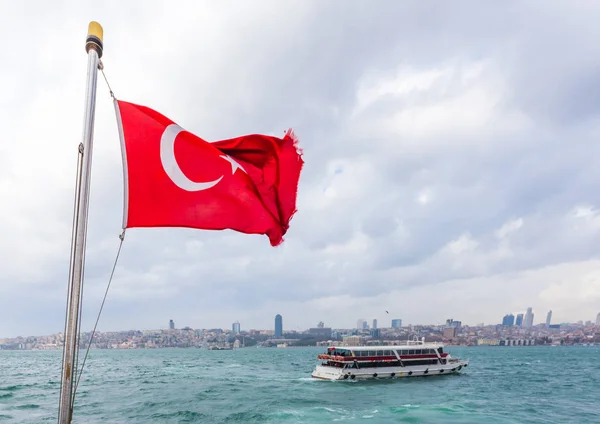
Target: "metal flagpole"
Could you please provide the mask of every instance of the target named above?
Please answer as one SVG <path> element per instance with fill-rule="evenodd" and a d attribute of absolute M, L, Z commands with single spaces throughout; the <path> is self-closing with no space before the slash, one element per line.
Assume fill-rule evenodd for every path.
<path fill-rule="evenodd" d="M 85 46 L 88 56 L 86 97 L 84 121 L 83 139 L 79 146 L 79 152 L 72 235 L 67 307 L 67 314 L 65 320 L 65 326 L 61 383 L 58 424 L 70 424 L 72 417 L 74 394 L 74 382 L 76 361 L 79 339 L 80 312 L 87 227 L 87 220 L 92 154 L 97 78 L 98 68 L 103 49 L 103 29 L 99 23 L 92 21 L 88 27 L 88 33 Z"/>

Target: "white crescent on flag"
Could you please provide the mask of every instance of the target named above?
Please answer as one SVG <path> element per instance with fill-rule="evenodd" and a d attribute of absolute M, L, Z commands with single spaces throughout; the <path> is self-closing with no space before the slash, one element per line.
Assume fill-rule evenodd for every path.
<path fill-rule="evenodd" d="M 206 190 L 211 188 L 220 182 L 223 176 L 215 180 L 207 182 L 195 182 L 190 180 L 183 172 L 177 163 L 174 150 L 174 146 L 177 135 L 185 130 L 176 124 L 172 124 L 167 126 L 162 135 L 160 143 L 160 152 L 161 162 L 165 172 L 177 187 L 190 192 Z"/>

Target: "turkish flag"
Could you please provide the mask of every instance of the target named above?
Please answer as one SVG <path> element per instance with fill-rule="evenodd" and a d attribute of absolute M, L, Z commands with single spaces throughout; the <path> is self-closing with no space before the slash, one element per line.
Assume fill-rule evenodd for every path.
<path fill-rule="evenodd" d="M 229 229 L 248 234 L 266 234 L 274 247 L 282 242 L 296 208 L 297 187 L 303 163 L 302 154 L 297 145 L 297 140 L 290 129 L 283 138 L 256 134 L 213 142 L 208 142 L 180 127 L 170 119 L 147 107 L 114 100 L 122 148 L 125 188 L 123 228 L 140 227 L 186 227 L 209 230 Z"/>

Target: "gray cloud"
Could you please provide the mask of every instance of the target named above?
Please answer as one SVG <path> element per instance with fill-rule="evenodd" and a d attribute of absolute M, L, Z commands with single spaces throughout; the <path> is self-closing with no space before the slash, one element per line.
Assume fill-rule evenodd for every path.
<path fill-rule="evenodd" d="M 592 319 L 600 305 L 600 281 L 595 270 L 600 222 L 598 198 L 600 174 L 593 160 L 598 155 L 597 26 L 600 8 L 590 3 L 575 8 L 549 1 L 542 10 L 517 1 L 483 7 L 475 2 L 432 6 L 414 2 L 263 2 L 249 4 L 226 2 L 213 5 L 182 2 L 174 9 L 165 2 L 108 3 L 102 11 L 81 3 L 61 2 L 43 10 L 45 19 L 29 17 L 27 6 L 6 3 L 0 6 L 6 64 L 0 71 L 4 94 L 0 104 L 7 119 L 0 149 L 0 336 L 57 332 L 63 327 L 76 147 L 80 139 L 85 69 L 83 40 L 88 19 L 97 19 L 105 26 L 105 67 L 115 93 L 122 99 L 152 107 L 205 139 L 216 140 L 253 132 L 278 134 L 292 125 L 300 137 L 306 163 L 301 179 L 297 212 L 283 245 L 273 250 L 265 237 L 181 229 L 131 229 L 128 234 L 100 327 L 105 330 L 164 327 L 171 317 L 181 326 L 225 327 L 238 318 L 244 327 L 271 327 L 273 315 L 282 312 L 287 328 L 304 328 L 324 319 L 328 325 L 351 327 L 359 317 L 379 317 L 386 308 L 408 322 L 441 322 L 450 315 L 468 322 L 497 322 L 505 312 L 552 308 L 558 320 Z M 84 329 L 91 328 L 118 246 L 123 200 L 121 160 L 113 109 L 104 82 L 99 83 L 85 291 Z M 34 21 L 27 31 L 19 24 L 25 17 Z"/>

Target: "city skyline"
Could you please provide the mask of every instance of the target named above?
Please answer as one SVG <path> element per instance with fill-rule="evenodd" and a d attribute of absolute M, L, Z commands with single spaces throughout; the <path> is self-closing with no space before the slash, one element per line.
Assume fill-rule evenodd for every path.
<path fill-rule="evenodd" d="M 337 327 L 333 326 L 326 326 L 323 321 L 319 321 L 316 326 L 286 330 L 282 325 L 282 333 L 278 335 L 275 328 L 255 328 L 241 329 L 241 323 L 237 321 L 233 322 L 229 328 L 216 326 L 202 327 L 186 325 L 177 327 L 173 318 L 163 327 L 156 328 L 114 329 L 97 332 L 101 334 L 139 332 L 157 332 L 216 331 L 223 334 L 230 334 L 234 336 L 249 334 L 259 332 L 274 339 L 283 338 L 285 334 L 306 333 L 311 333 L 316 330 L 340 331 L 344 334 L 359 333 L 378 336 L 380 330 L 386 331 L 395 330 L 403 331 L 410 335 L 410 327 L 423 328 L 436 328 L 444 337 L 451 338 L 458 334 L 466 328 L 477 329 L 495 329 L 495 331 L 512 330 L 530 332 L 542 332 L 550 330 L 551 334 L 560 334 L 563 328 L 575 328 L 600 326 L 600 312 L 598 312 L 595 323 L 591 320 L 579 320 L 575 322 L 562 322 L 549 327 L 545 322 L 534 323 L 532 327 L 520 326 L 516 324 L 508 325 L 501 323 L 480 323 L 476 325 L 471 325 L 458 320 L 448 319 L 442 324 L 420 323 L 404 325 L 400 319 L 392 319 L 389 326 L 378 326 L 375 330 L 369 326 L 358 329 L 354 326 Z M 0 335 L 0 340 L 18 337 L 39 337 L 58 336 L 61 332 L 44 334 L 23 334 L 16 336 L 10 336 Z M 278 316 L 283 322 L 284 317 L 278 313 L 275 318 L 277 323 Z M 403 324 L 401 327 L 394 326 L 394 322 Z M 504 315 L 503 321 L 507 319 L 511 314 Z M 322 335 L 322 331 L 312 333 Z M 90 334 L 84 330 L 83 334 Z"/>
<path fill-rule="evenodd" d="M 194 326 L 189 323 L 177 328 L 175 319 L 169 319 L 167 325 L 156 327 L 144 327 L 135 329 L 129 328 L 117 328 L 98 330 L 100 332 L 114 332 L 136 330 L 163 330 L 172 329 L 179 330 L 183 328 L 206 329 L 225 329 L 229 328 L 234 334 L 238 334 L 253 331 L 273 331 L 274 335 L 278 324 L 277 323 L 279 318 L 281 324 L 282 334 L 288 331 L 305 331 L 311 328 L 320 328 L 327 327 L 333 329 L 351 330 L 352 329 L 367 329 L 371 330 L 375 328 L 387 329 L 414 326 L 434 326 L 441 327 L 448 326 L 449 318 L 441 322 L 433 322 L 413 323 L 407 322 L 400 318 L 390 318 L 385 320 L 374 318 L 372 323 L 369 327 L 367 319 L 358 319 L 357 324 L 341 326 L 330 325 L 320 321 L 316 324 L 303 327 L 297 325 L 292 328 L 286 329 L 283 325 L 283 321 L 285 317 L 280 313 L 275 316 L 275 325 L 265 327 L 247 326 L 246 329 L 242 329 L 242 323 L 237 320 L 228 325 L 222 325 Z M 476 327 L 487 327 L 500 325 L 527 328 L 524 323 L 519 325 L 515 315 L 511 313 L 506 315 L 497 322 L 484 323 L 486 322 L 468 323 L 461 321 L 456 321 L 459 326 Z M 600 325 L 600 311 L 596 316 L 595 320 L 589 319 L 581 319 L 574 321 L 560 321 L 557 325 L 571 324 L 576 325 L 591 323 L 591 324 Z M 26 334 L 8 335 L 0 334 L 0 339 L 20 336 L 23 337 L 35 336 L 44 334 Z M 547 326 L 548 322 L 548 317 L 553 315 L 551 309 L 547 315 L 545 321 L 533 322 L 533 327 L 543 324 Z M 512 316 L 512 324 L 505 321 Z M 58 334 L 61 331 L 57 331 L 45 334 Z M 394 322 L 401 325 L 395 327 Z M 361 327 L 357 328 L 360 322 Z M 378 327 L 373 327 L 374 323 Z M 90 330 L 81 330 L 87 332 Z"/>
<path fill-rule="evenodd" d="M 392 317 L 387 310 L 379 315 L 385 318 L 359 318 L 356 324 L 346 323 L 334 324 L 320 320 L 315 323 L 309 322 L 304 326 L 297 322 L 292 322 L 289 328 L 282 327 L 283 331 L 303 331 L 307 329 L 324 325 L 331 328 L 344 329 L 358 328 L 358 323 L 362 324 L 360 329 L 372 329 L 375 322 L 379 328 L 394 328 L 393 322 L 397 320 L 405 327 L 410 326 L 442 326 L 446 325 L 447 318 L 440 319 L 435 321 L 412 322 L 403 318 Z M 533 326 L 547 324 L 549 314 L 554 324 L 563 324 L 567 323 L 574 324 L 590 322 L 600 326 L 600 311 L 594 317 L 569 320 L 557 319 L 550 309 L 543 319 L 535 320 L 535 308 L 531 307 L 516 310 L 522 310 L 526 313 L 508 313 L 495 320 L 491 320 L 487 322 L 478 319 L 468 322 L 461 320 L 462 325 L 476 327 L 482 324 L 485 326 L 504 325 L 504 320 L 512 314 L 514 326 L 527 328 L 525 320 L 528 309 L 532 311 Z M 175 329 L 184 327 L 210 329 L 211 328 L 232 329 L 237 325 L 239 329 L 244 323 L 240 320 L 230 321 L 229 325 L 212 321 L 214 325 L 195 324 L 179 319 L 169 318 L 166 325 L 150 326 L 142 326 L 138 328 L 147 329 Z M 268 319 L 263 317 L 264 325 L 245 325 L 246 330 L 241 331 L 274 329 L 272 318 L 271 323 L 267 323 Z M 99 325 L 98 330 L 102 332 L 121 331 L 127 331 L 133 328 L 109 328 Z M 0 338 L 23 336 L 26 333 L 16 334 L 18 333 L 0 334 Z M 56 329 L 42 334 L 58 334 L 60 330 Z M 275 314 L 275 320 L 279 316 L 283 321 L 286 317 L 282 314 Z M 185 322 L 181 327 L 176 327 L 176 322 Z M 91 331 L 91 328 L 82 328 L 83 332 Z M 523 321 L 519 325 L 519 315 Z M 27 333 L 28 336 L 35 335 Z"/>
<path fill-rule="evenodd" d="M 95 333 L 91 349 L 121 349 L 178 347 L 237 348 L 259 345 L 263 347 L 274 347 L 285 341 L 285 344 L 297 346 L 353 344 L 389 344 L 400 343 L 417 335 L 422 336 L 431 341 L 441 341 L 450 345 L 475 346 L 526 346 L 549 345 L 600 345 L 600 333 L 589 319 L 585 324 L 539 325 L 527 328 L 515 326 L 495 325 L 476 327 L 463 326 L 460 321 L 449 319 L 444 326 L 417 326 L 413 328 L 392 326 L 392 328 L 360 329 L 332 329 L 319 322 L 316 328 L 310 328 L 303 331 L 287 331 L 283 336 L 275 334 L 275 330 L 261 330 L 253 329 L 239 333 L 239 322 L 234 322 L 232 330 L 219 328 L 205 329 L 187 327 L 181 328 L 132 330 Z M 61 348 L 65 336 L 57 333 L 53 334 L 10 338 L 0 338 L 0 350 L 55 350 Z M 87 344 L 91 338 L 91 333 L 82 333 L 82 344 Z"/>
<path fill-rule="evenodd" d="M 547 2 L 539 11 L 526 2 L 466 3 L 416 4 L 384 0 L 376 7 L 365 7 L 365 2 L 241 2 L 234 4 L 188 2 L 172 9 L 159 2 L 132 0 L 125 13 L 115 4 L 100 7 L 83 3 L 66 8 L 36 1 L 38 16 L 25 32 L 22 23 L 31 21 L 31 8 L 24 2 L 7 2 L 0 15 L 0 34 L 7 42 L 0 80 L 10 81 L 0 101 L 7 112 L 0 157 L 0 335 L 53 333 L 64 328 L 77 152 L 81 137 L 86 74 L 85 35 L 89 20 L 101 22 L 105 33 L 104 70 L 116 97 L 160 111 L 187 130 L 209 141 L 253 133 L 281 135 L 291 126 L 297 136 L 305 164 L 299 184 L 297 208 L 282 245 L 273 249 L 263 236 L 181 228 L 128 228 L 98 328 L 162 328 L 172 317 L 178 325 L 230 328 L 235 319 L 245 328 L 272 328 L 275 314 L 284 314 L 284 329 L 309 328 L 319 321 L 344 328 L 363 316 L 372 327 L 372 319 L 402 318 L 405 323 L 441 323 L 453 316 L 465 323 L 497 323 L 507 313 L 519 314 L 532 306 L 536 324 L 552 309 L 552 323 L 594 320 L 600 309 L 600 170 L 592 159 L 599 155 L 596 90 L 600 3 L 587 2 L 585 7 L 573 7 L 565 2 Z M 123 164 L 113 103 L 103 77 L 98 80 L 81 331 L 92 330 L 120 242 L 124 204 Z M 30 54 L 29 47 L 40 43 L 44 56 Z M 200 26 L 205 44 L 192 37 Z"/>

